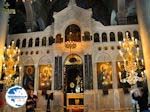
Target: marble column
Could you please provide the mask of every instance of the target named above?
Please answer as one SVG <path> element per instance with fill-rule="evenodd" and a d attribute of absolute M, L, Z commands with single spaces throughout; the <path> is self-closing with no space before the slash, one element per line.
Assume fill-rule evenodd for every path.
<path fill-rule="evenodd" d="M 8 16 L 9 15 L 8 12 L 3 9 L 3 5 L 4 5 L 1 1 L 0 6 L 0 77 L 1 79 L 2 66 L 3 56 L 5 43 L 7 30 Z"/>
<path fill-rule="evenodd" d="M 116 68 L 116 61 L 114 61 L 112 62 L 113 70 L 113 88 L 114 98 L 113 96 L 114 100 L 113 98 L 114 103 L 114 107 L 115 109 L 119 109 L 120 107 L 120 99 L 119 95 L 120 97 L 119 93 L 118 84 L 119 83 L 118 80 L 118 74 Z"/>
<path fill-rule="evenodd" d="M 137 14 L 138 18 L 139 28 L 141 39 L 143 50 L 144 59 L 145 63 L 146 73 L 147 80 L 149 93 L 150 93 L 150 12 L 149 14 L 150 8 L 150 0 L 136 0 L 137 10 Z"/>
<path fill-rule="evenodd" d="M 21 66 L 19 68 L 19 85 L 22 86 L 24 85 L 22 83 L 23 79 L 23 74 L 24 68 L 25 67 Z"/>
<path fill-rule="evenodd" d="M 26 20 L 25 24 L 27 29 L 27 32 L 29 32 L 33 31 L 34 27 L 34 17 L 32 8 L 32 4 L 30 0 L 26 0 L 24 3 L 25 8 L 26 12 Z"/>
<path fill-rule="evenodd" d="M 34 67 L 35 67 L 35 71 L 34 82 L 34 92 L 38 92 L 39 80 L 39 68 L 38 64 L 35 64 Z"/>
<path fill-rule="evenodd" d="M 118 2 L 118 15 L 117 13 L 118 17 L 118 23 L 121 24 L 126 24 L 127 22 L 126 11 L 125 4 L 125 0 L 120 0 L 116 1 Z"/>

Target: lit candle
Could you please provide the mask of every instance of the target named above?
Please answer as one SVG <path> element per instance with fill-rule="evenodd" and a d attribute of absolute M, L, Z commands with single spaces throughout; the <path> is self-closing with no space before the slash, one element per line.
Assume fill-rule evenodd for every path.
<path fill-rule="evenodd" d="M 142 65 L 144 65 L 144 60 L 142 58 L 141 61 Z"/>
<path fill-rule="evenodd" d="M 137 57 L 136 59 L 137 63 L 139 60 Z"/>
<path fill-rule="evenodd" d="M 131 41 L 134 41 L 134 37 L 130 38 L 133 40 Z"/>
<path fill-rule="evenodd" d="M 124 43 L 126 39 L 124 37 L 123 39 Z"/>
<path fill-rule="evenodd" d="M 19 68 L 19 71 L 20 73 L 22 69 L 21 65 Z"/>
<path fill-rule="evenodd" d="M 20 49 L 18 49 L 18 53 L 20 53 Z"/>
<path fill-rule="evenodd" d="M 138 42 L 136 38 L 135 40 L 135 44 L 138 44 Z"/>
<path fill-rule="evenodd" d="M 126 36 L 128 37 L 128 34 L 130 33 L 126 32 Z"/>
<path fill-rule="evenodd" d="M 119 43 L 120 47 L 122 43 L 120 40 Z"/>
<path fill-rule="evenodd" d="M 20 59 L 19 55 L 17 58 L 17 61 L 21 60 Z"/>
<path fill-rule="evenodd" d="M 118 62 L 118 66 L 120 67 L 120 62 Z"/>
<path fill-rule="evenodd" d="M 119 76 L 120 82 L 122 78 L 121 77 L 121 72 L 119 72 Z"/>
<path fill-rule="evenodd" d="M 137 49 L 137 55 L 139 55 L 139 47 L 135 48 Z"/>
<path fill-rule="evenodd" d="M 123 54 L 121 50 L 119 50 L 120 55 L 123 57 Z"/>

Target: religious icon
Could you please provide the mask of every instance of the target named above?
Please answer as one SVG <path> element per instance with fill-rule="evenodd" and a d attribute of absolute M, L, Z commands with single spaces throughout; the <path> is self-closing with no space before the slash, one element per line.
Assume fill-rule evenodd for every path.
<path fill-rule="evenodd" d="M 97 68 L 98 78 L 98 87 L 101 88 L 103 87 L 101 86 L 105 86 L 112 85 L 112 66 L 110 62 L 101 62 L 97 64 Z"/>
<path fill-rule="evenodd" d="M 25 72 L 23 73 L 25 73 L 23 79 L 23 87 L 26 89 L 34 89 L 34 75 L 35 69 L 34 71 L 34 66 L 25 66 L 24 68 Z"/>
<path fill-rule="evenodd" d="M 40 68 L 40 75 L 39 84 L 39 88 L 43 90 L 43 89 L 50 90 L 51 88 L 51 80 L 52 70 L 51 65 L 41 65 Z"/>

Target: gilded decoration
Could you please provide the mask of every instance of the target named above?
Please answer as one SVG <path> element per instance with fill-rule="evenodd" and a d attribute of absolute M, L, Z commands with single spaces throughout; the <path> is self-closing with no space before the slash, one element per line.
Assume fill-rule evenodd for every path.
<path fill-rule="evenodd" d="M 98 87 L 99 89 L 105 87 L 103 86 L 107 87 L 106 86 L 108 87 L 112 87 L 112 66 L 111 62 L 99 62 L 98 64 L 97 62 L 97 67 L 98 81 Z"/>
<path fill-rule="evenodd" d="M 47 89 L 45 90 L 50 90 L 51 88 L 51 84 L 52 70 L 52 66 L 50 65 L 40 65 L 39 70 L 40 75 L 39 82 L 39 89 L 42 90 Z"/>
<path fill-rule="evenodd" d="M 80 64 L 82 64 L 82 60 L 81 57 L 75 54 L 71 54 L 66 58 L 65 63 L 65 65 Z"/>

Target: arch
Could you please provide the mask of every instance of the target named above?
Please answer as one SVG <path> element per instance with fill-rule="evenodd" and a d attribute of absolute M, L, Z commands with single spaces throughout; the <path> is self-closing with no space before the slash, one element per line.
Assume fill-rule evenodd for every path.
<path fill-rule="evenodd" d="M 26 39 L 23 39 L 22 44 L 23 49 L 25 46 L 26 48 Z"/>
<path fill-rule="evenodd" d="M 33 45 L 33 39 L 31 38 L 30 37 L 28 47 L 32 47 Z"/>
<path fill-rule="evenodd" d="M 100 42 L 99 35 L 99 33 L 94 33 L 94 42 Z"/>
<path fill-rule="evenodd" d="M 25 65 L 34 65 L 34 61 L 32 57 L 28 56 L 23 56 L 22 58 L 21 56 L 22 63 Z"/>
<path fill-rule="evenodd" d="M 20 45 L 20 39 L 17 39 L 16 43 L 16 47 L 18 47 L 19 49 Z"/>
<path fill-rule="evenodd" d="M 123 33 L 121 32 L 119 32 L 117 33 L 118 37 L 118 41 L 123 41 Z"/>
<path fill-rule="evenodd" d="M 110 32 L 110 39 L 111 43 L 113 41 L 115 41 L 115 33 L 114 32 Z"/>
<path fill-rule="evenodd" d="M 42 46 L 46 46 L 46 37 L 43 37 L 42 40 Z"/>
<path fill-rule="evenodd" d="M 81 31 L 79 26 L 75 24 L 72 24 L 68 26 L 65 31 L 65 42 L 70 40 L 73 41 L 80 42 L 81 40 Z"/>
<path fill-rule="evenodd" d="M 53 36 L 50 36 L 48 39 L 48 44 L 51 45 L 55 42 L 55 38 L 54 40 Z"/>
<path fill-rule="evenodd" d="M 99 62 L 111 62 L 112 60 L 112 59 L 111 55 L 107 54 L 109 53 L 103 52 L 101 53 L 96 56 L 96 60 L 94 61 Z"/>
<path fill-rule="evenodd" d="M 81 64 L 83 63 L 82 59 L 79 55 L 75 54 L 72 54 L 68 55 L 64 61 L 64 65 L 68 65 Z"/>
<path fill-rule="evenodd" d="M 133 31 L 133 35 L 136 39 L 140 40 L 139 39 L 140 35 L 139 37 L 139 32 L 137 31 Z"/>
<path fill-rule="evenodd" d="M 55 42 L 58 43 L 62 43 L 63 42 L 63 38 L 62 38 L 60 33 L 56 35 L 56 39 Z"/>
<path fill-rule="evenodd" d="M 39 46 L 39 38 L 38 36 L 35 40 L 35 47 Z"/>
<path fill-rule="evenodd" d="M 64 88 L 66 88 L 65 92 L 68 93 L 83 93 L 84 91 L 84 83 L 83 68 L 83 62 L 80 56 L 76 54 L 72 54 L 68 55 L 64 61 Z"/>
<path fill-rule="evenodd" d="M 86 31 L 84 32 L 83 41 L 90 41 L 91 39 L 90 32 L 88 31 Z"/>
<path fill-rule="evenodd" d="M 39 59 L 38 65 L 44 65 L 52 63 L 52 59 L 51 61 L 52 58 L 51 57 L 43 56 Z"/>
<path fill-rule="evenodd" d="M 130 31 L 126 31 L 125 33 L 125 37 L 127 32 L 128 34 L 128 36 L 131 40 L 131 35 Z"/>
<path fill-rule="evenodd" d="M 107 42 L 107 35 L 104 31 L 102 34 L 102 42 Z"/>

